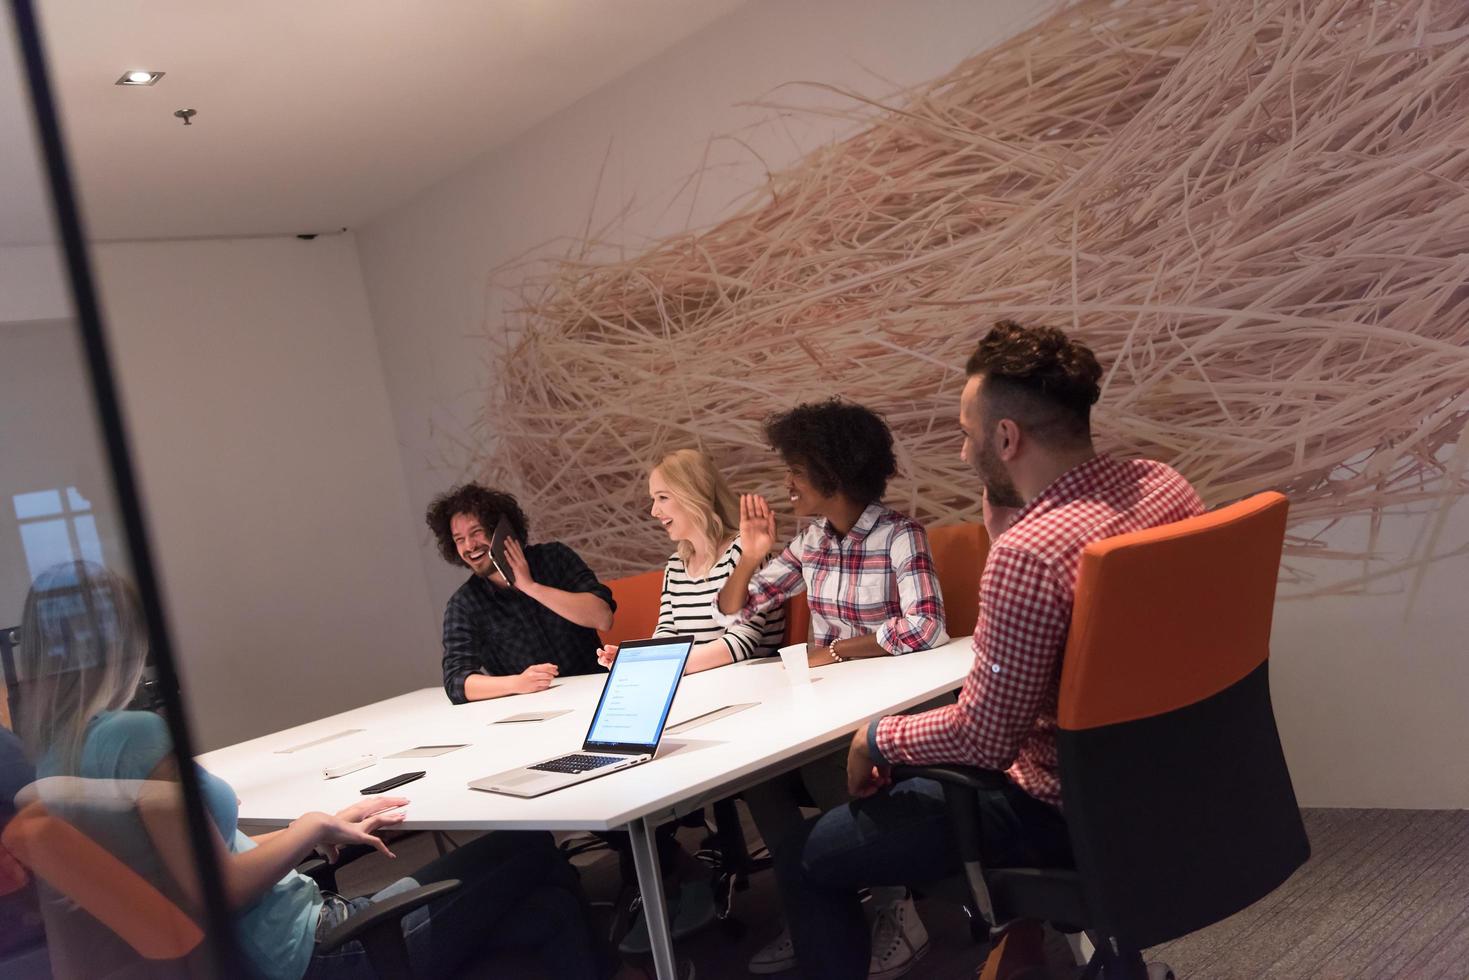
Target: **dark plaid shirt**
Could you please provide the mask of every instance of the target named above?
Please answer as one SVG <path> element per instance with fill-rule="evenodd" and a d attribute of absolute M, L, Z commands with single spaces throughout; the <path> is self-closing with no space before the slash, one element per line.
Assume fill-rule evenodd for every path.
<path fill-rule="evenodd" d="M 535 663 L 555 663 L 563 676 L 600 672 L 595 654 L 601 642 L 596 630 L 574 624 L 514 588 L 498 586 L 473 574 L 449 599 L 444 615 L 442 668 L 445 693 L 456 704 L 465 702 L 465 679 L 475 672 L 498 676 L 518 674 Z M 566 591 L 596 594 L 615 609 L 611 592 L 572 549 L 557 542 L 526 546 L 524 552 L 535 582 Z"/>

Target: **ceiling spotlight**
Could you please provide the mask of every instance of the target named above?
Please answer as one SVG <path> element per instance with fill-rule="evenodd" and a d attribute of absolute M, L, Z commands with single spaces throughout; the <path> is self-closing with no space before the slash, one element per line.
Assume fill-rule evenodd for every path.
<path fill-rule="evenodd" d="M 164 72 L 153 72 L 142 70 L 135 70 L 124 73 L 114 84 L 122 86 L 150 86 L 155 84 L 164 76 Z"/>

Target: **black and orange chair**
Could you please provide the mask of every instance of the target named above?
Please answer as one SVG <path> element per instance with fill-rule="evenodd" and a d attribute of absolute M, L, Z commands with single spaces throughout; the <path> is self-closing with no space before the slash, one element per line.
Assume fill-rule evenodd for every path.
<path fill-rule="evenodd" d="M 989 538 L 983 524 L 965 523 L 932 529 L 928 533 L 930 550 L 943 597 L 947 634 L 955 638 L 971 634 L 977 621 L 979 584 L 989 547 Z"/>
<path fill-rule="evenodd" d="M 209 976 L 208 962 L 203 958 L 203 933 L 194 920 L 160 889 L 39 799 L 26 803 L 0 834 L 0 844 L 52 892 L 42 900 L 52 969 L 55 978 Z M 407 913 L 459 887 L 459 881 L 435 882 L 403 893 L 343 922 L 319 940 L 318 949 L 330 950 L 354 940 L 361 940 L 379 977 L 413 977 L 400 919 Z M 115 819 L 128 804 L 106 790 L 81 803 L 76 789 L 93 780 L 67 780 L 68 809 L 99 820 Z"/>
<path fill-rule="evenodd" d="M 30 875 L 22 864 L 0 842 L 0 928 L 0 976 L 10 980 L 52 980 L 43 926 L 34 902 L 34 890 Z M 8 821 L 0 827 L 1 833 Z"/>
<path fill-rule="evenodd" d="M 1004 784 L 1003 773 L 957 766 L 897 767 L 893 778 L 925 776 L 943 782 L 973 902 L 990 922 L 1021 918 L 1051 921 L 1067 932 L 1084 931 L 1095 949 L 1084 976 L 1138 980 L 1149 976 L 1140 951 L 1213 924 L 1249 906 L 1284 882 L 1309 857 L 1310 849 L 1273 718 L 1268 678 L 1269 641 L 1288 502 L 1279 493 L 1264 493 L 1193 519 L 1095 542 L 1083 554 L 1061 680 L 1058 743 L 1064 809 L 1073 845 L 1074 868 L 982 868 L 975 792 Z"/>

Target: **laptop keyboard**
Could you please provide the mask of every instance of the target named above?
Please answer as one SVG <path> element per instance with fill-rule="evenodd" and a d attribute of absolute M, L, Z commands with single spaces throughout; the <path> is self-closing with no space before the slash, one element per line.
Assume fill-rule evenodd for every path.
<path fill-rule="evenodd" d="M 571 774 L 585 772 L 623 761 L 625 757 L 610 755 L 596 755 L 576 753 L 527 767 L 532 770 Z"/>

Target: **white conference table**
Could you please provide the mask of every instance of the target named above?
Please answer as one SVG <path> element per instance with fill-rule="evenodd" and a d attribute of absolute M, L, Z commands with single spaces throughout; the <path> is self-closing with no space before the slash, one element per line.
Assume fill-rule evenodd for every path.
<path fill-rule="evenodd" d="M 926 652 L 845 662 L 813 670 L 811 684 L 789 684 L 778 657 L 755 660 L 684 677 L 670 712 L 669 727 L 725 706 L 753 702 L 756 706 L 667 734 L 654 761 L 528 800 L 468 789 L 469 781 L 580 748 L 606 674 L 561 678 L 547 691 L 461 705 L 449 704 L 441 688 L 426 688 L 202 755 L 199 764 L 231 784 L 240 799 L 239 821 L 258 827 L 282 826 L 312 809 L 333 812 L 361 798 L 359 789 L 399 773 L 424 770 L 425 777 L 390 792 L 410 799 L 402 830 L 629 830 L 659 980 L 673 980 L 673 956 L 653 831 L 661 823 L 824 754 L 865 721 L 917 705 L 960 686 L 973 661 L 968 636 Z M 332 780 L 323 779 L 322 768 L 370 753 L 379 757 L 375 765 Z M 467 747 L 437 757 L 386 759 L 387 755 L 417 746 L 458 743 Z M 528 711 L 569 710 L 545 721 L 496 724 L 497 720 Z"/>

